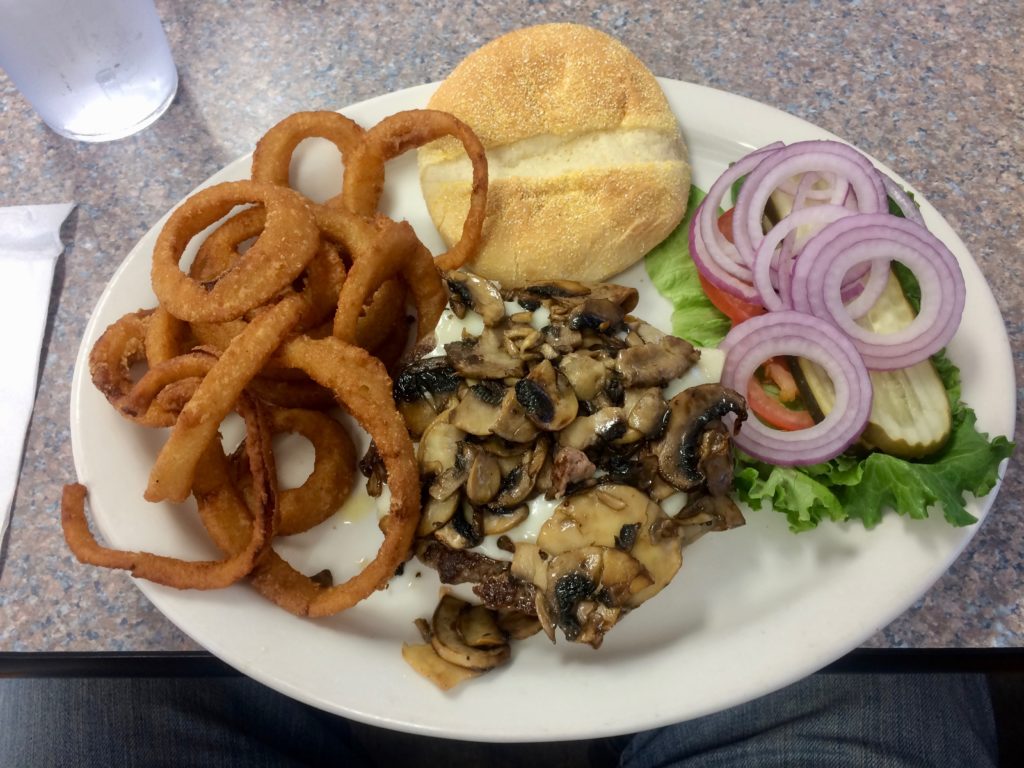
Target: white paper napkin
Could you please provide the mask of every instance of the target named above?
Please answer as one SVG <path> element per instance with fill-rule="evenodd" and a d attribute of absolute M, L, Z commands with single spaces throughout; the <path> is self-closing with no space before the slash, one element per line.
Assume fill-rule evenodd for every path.
<path fill-rule="evenodd" d="M 59 236 L 61 224 L 75 205 L 71 203 L 0 208 L 0 327 L 2 334 L 4 370 L 0 372 L 0 543 L 5 533 L 16 487 L 27 428 L 34 404 L 41 347 L 48 311 L 55 263 L 64 248 Z"/>

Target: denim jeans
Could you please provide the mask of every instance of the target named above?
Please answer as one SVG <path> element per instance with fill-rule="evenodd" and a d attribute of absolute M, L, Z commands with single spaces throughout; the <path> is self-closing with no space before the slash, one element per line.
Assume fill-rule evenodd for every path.
<path fill-rule="evenodd" d="M 850 675 L 814 675 L 776 693 L 714 715 L 633 736 L 624 749 L 621 765 L 625 768 L 782 768 L 795 765 L 822 768 L 984 768 L 997 765 L 995 724 L 986 678 L 981 675 Z"/>
<path fill-rule="evenodd" d="M 347 721 L 295 702 L 246 678 L 211 678 L 171 679 L 0 679 L 0 766 L 24 768 L 95 766 L 201 766 L 208 768 L 243 766 L 376 766 L 382 764 L 362 750 Z M 860 767 L 899 768 L 917 766 L 980 768 L 996 765 L 996 731 L 984 676 L 924 675 L 850 675 L 815 675 L 778 692 L 718 714 L 624 738 L 621 765 L 628 768 L 813 766 L 817 768 Z M 462 765 L 456 748 L 445 765 Z"/>

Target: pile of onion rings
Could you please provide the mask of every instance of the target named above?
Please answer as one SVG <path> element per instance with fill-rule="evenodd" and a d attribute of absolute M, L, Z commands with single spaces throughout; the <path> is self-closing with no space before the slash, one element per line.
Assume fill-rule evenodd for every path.
<path fill-rule="evenodd" d="M 451 115 L 427 109 L 397 113 L 367 130 L 337 112 L 300 112 L 279 122 L 259 141 L 252 158 L 251 179 L 217 184 L 194 193 L 170 215 L 154 246 L 151 276 L 159 306 L 127 314 L 108 327 L 92 348 L 89 362 L 92 381 L 120 414 L 141 426 L 171 430 L 150 472 L 145 498 L 151 502 L 196 500 L 200 520 L 224 557 L 215 561 L 188 561 L 151 553 L 117 550 L 101 545 L 90 530 L 85 510 L 86 488 L 80 484 L 65 485 L 61 509 L 63 532 L 71 551 L 83 563 L 128 570 L 135 576 L 180 589 L 222 588 L 245 578 L 264 596 L 297 615 L 326 616 L 345 610 L 383 587 L 408 557 L 420 516 L 420 481 L 411 441 L 393 399 L 388 367 L 395 365 L 411 340 L 406 301 L 415 309 L 415 339 L 431 334 L 448 300 L 440 270 L 456 269 L 480 251 L 487 194 L 487 166 L 483 146 L 469 128 Z M 339 407 L 369 434 L 386 471 L 391 506 L 379 524 L 384 538 L 377 553 L 360 572 L 341 585 L 300 573 L 273 550 L 274 537 L 308 531 L 335 512 L 352 489 L 357 459 L 352 437 L 330 411 Z M 408 225 L 378 213 L 387 160 L 442 136 L 453 136 L 463 143 L 474 169 L 471 202 L 460 242 L 435 259 Z M 297 144 L 314 136 L 335 144 L 345 166 L 341 194 L 323 204 L 314 203 L 289 186 L 289 165 Z M 299 432 L 317 451 L 313 471 L 300 488 L 279 491 L 271 440 L 280 432 Z M 242 417 L 246 435 L 234 451 L 225 451 L 219 429 L 232 411 Z M 187 271 L 180 264 L 190 244 L 206 232 Z"/>

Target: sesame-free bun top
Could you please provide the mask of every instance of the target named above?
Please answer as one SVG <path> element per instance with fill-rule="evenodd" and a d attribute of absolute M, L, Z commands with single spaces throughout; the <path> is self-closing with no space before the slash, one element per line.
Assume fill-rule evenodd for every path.
<path fill-rule="evenodd" d="M 625 46 L 602 32 L 575 24 L 551 24 L 520 29 L 492 41 L 465 58 L 433 94 L 428 107 L 455 114 L 475 131 L 487 150 L 490 180 L 484 247 L 469 269 L 510 286 L 545 279 L 605 280 L 631 265 L 667 236 L 683 218 L 691 175 L 685 147 L 677 122 L 655 77 Z M 420 179 L 430 216 L 448 244 L 458 241 L 469 202 L 471 167 L 459 143 L 445 138 L 419 150 Z"/>

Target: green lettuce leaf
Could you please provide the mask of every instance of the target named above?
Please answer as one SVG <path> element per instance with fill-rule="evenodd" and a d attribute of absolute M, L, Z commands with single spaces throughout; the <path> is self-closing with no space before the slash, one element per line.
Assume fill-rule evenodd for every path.
<path fill-rule="evenodd" d="M 823 520 L 843 521 L 847 516 L 840 500 L 829 487 L 827 476 L 820 479 L 796 468 L 772 466 L 746 457 L 739 460 L 734 480 L 738 496 L 753 509 L 760 510 L 766 500 L 773 509 L 786 515 L 791 530 L 798 532 L 814 528 Z"/>
<path fill-rule="evenodd" d="M 932 356 L 931 360 L 946 390 L 950 405 L 952 422 L 954 430 L 960 421 L 966 416 L 966 409 L 961 407 L 961 383 L 960 370 L 947 356 L 944 349 Z"/>
<path fill-rule="evenodd" d="M 996 485 L 1000 463 L 1012 454 L 1014 444 L 1002 436 L 992 439 L 977 430 L 975 412 L 961 402 L 960 370 L 942 351 L 931 357 L 950 399 L 953 432 L 943 449 L 924 460 L 911 461 L 876 452 L 865 455 L 846 453 L 826 463 L 797 468 L 773 466 L 739 453 L 734 480 L 738 497 L 753 509 L 760 510 L 766 503 L 785 517 L 794 532 L 810 530 L 823 521 L 859 520 L 868 529 L 878 525 L 886 509 L 914 518 L 925 518 L 932 507 L 940 508 L 949 524 L 962 527 L 977 521 L 966 509 L 965 493 L 983 497 Z M 716 346 L 729 330 L 730 322 L 704 296 L 688 246 L 689 223 L 705 193 L 692 187 L 686 218 L 672 235 L 646 257 L 646 268 L 655 286 L 673 305 L 673 333 L 699 346 Z M 896 273 L 912 306 L 919 307 L 920 291 L 911 272 L 895 264 Z"/>
<path fill-rule="evenodd" d="M 729 319 L 713 306 L 701 288 L 696 267 L 690 255 L 688 237 L 690 222 L 705 193 L 692 185 L 686 215 L 677 228 L 658 246 L 645 257 L 645 266 L 648 274 L 659 293 L 671 302 L 674 308 L 671 320 L 673 334 L 688 341 L 696 346 L 714 347 L 724 338 L 730 327 Z"/>
<path fill-rule="evenodd" d="M 886 509 L 917 519 L 927 517 L 931 506 L 938 505 L 950 525 L 960 527 L 978 522 L 965 508 L 965 492 L 981 497 L 996 485 L 1000 463 L 1011 455 L 1015 445 L 1002 436 L 992 439 L 977 430 L 975 412 L 957 401 L 953 414 L 953 433 L 944 448 L 928 459 L 912 461 L 877 452 L 862 457 L 844 454 L 826 463 L 805 467 L 776 467 L 741 454 L 737 461 L 735 485 L 739 498 L 754 509 L 760 509 L 767 500 L 775 511 L 786 515 L 791 530 L 798 532 L 812 529 L 824 520 L 859 520 L 868 529 L 878 525 Z M 956 373 L 957 388 L 960 372 L 944 357 L 944 364 Z"/>
<path fill-rule="evenodd" d="M 885 509 L 893 509 L 899 514 L 917 518 L 928 517 L 929 506 L 939 505 L 947 521 L 954 526 L 970 525 L 978 521 L 965 508 L 964 492 L 969 492 L 977 496 L 986 495 L 998 481 L 998 467 L 1013 451 L 1014 445 L 1003 436 L 991 440 L 976 429 L 976 416 L 973 410 L 961 404 L 954 416 L 954 430 L 948 442 L 938 453 L 923 460 L 909 461 L 878 452 L 868 455 L 862 462 L 862 479 L 856 487 L 848 487 L 838 494 L 845 510 L 851 519 L 860 519 L 868 529 L 878 524 Z"/>

